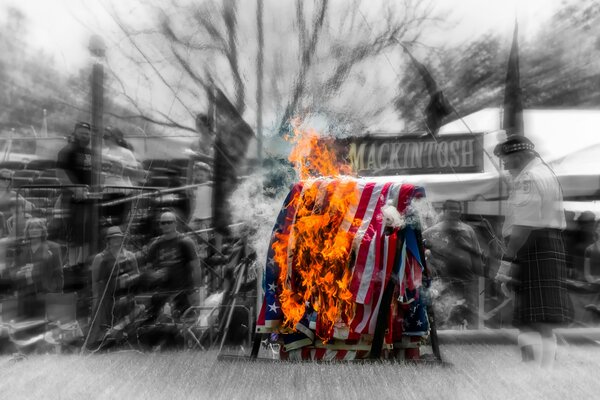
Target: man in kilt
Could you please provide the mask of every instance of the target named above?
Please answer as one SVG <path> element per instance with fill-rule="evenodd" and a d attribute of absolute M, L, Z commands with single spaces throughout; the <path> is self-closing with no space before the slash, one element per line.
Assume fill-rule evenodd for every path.
<path fill-rule="evenodd" d="M 573 310 L 566 287 L 566 263 L 562 231 L 566 226 L 562 190 L 555 174 L 534 149 L 533 143 L 524 136 L 516 135 L 510 137 L 496 146 L 494 153 L 502 160 L 504 169 L 508 170 L 513 179 L 508 202 L 507 212 L 502 231 L 506 246 L 496 279 L 506 285 L 512 286 L 515 294 L 513 324 L 520 329 L 518 342 L 524 361 L 533 361 L 544 367 L 551 367 L 555 359 L 557 343 L 553 328 L 571 322 Z"/>

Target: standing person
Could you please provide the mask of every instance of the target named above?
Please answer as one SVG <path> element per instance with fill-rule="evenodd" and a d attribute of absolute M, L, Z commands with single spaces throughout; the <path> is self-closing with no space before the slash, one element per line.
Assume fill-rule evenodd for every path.
<path fill-rule="evenodd" d="M 571 322 L 573 309 L 566 288 L 566 261 L 562 232 L 566 226 L 562 190 L 555 174 L 534 150 L 534 144 L 524 136 L 512 136 L 495 147 L 494 154 L 500 158 L 504 167 L 512 176 L 512 185 L 508 201 L 507 213 L 501 233 L 507 242 L 496 279 L 504 284 L 511 282 L 515 292 L 513 324 L 521 330 L 517 341 L 524 361 L 534 361 L 543 367 L 551 367 L 555 361 L 557 343 L 553 328 Z"/>
<path fill-rule="evenodd" d="M 91 128 L 89 124 L 85 122 L 77 122 L 74 127 L 74 130 L 67 145 L 59 151 L 57 159 L 58 175 L 63 185 L 91 185 L 92 173 L 92 153 L 89 147 L 91 136 Z"/>
<path fill-rule="evenodd" d="M 107 227 L 105 238 L 106 248 L 94 257 L 92 264 L 92 318 L 88 344 L 92 346 L 102 340 L 108 330 L 116 325 L 120 319 L 126 317 L 134 310 L 134 302 L 128 298 L 127 293 L 131 285 L 139 275 L 138 265 L 135 255 L 123 247 L 124 234 L 118 226 Z"/>
<path fill-rule="evenodd" d="M 570 246 L 567 246 L 567 252 L 573 262 L 567 266 L 571 268 L 571 274 L 568 276 L 575 279 L 582 278 L 588 279 L 585 275 L 585 259 L 587 258 L 588 250 L 597 240 L 597 232 L 595 224 L 595 214 L 590 211 L 584 211 L 576 220 L 574 236 Z"/>
<path fill-rule="evenodd" d="M 92 179 L 92 152 L 89 146 L 91 135 L 91 126 L 85 122 L 76 122 L 69 144 L 59 151 L 57 158 L 57 175 L 63 185 L 83 185 L 90 186 Z M 81 186 L 67 188 L 63 191 L 61 199 L 61 208 L 69 208 L 69 216 L 65 224 L 65 238 L 72 246 L 69 252 L 69 265 L 83 263 L 88 255 L 88 248 L 89 236 L 86 231 L 86 221 L 89 217 L 88 206 L 85 199 L 85 188 Z"/>
<path fill-rule="evenodd" d="M 133 181 L 136 185 L 144 179 L 144 172 L 131 149 L 127 145 L 122 132 L 119 128 L 106 127 L 103 137 L 102 160 L 102 168 L 103 184 L 107 186 L 123 186 L 127 187 L 132 186 Z"/>
<path fill-rule="evenodd" d="M 596 284 L 600 284 L 600 221 L 596 221 L 593 231 L 593 236 L 594 242 L 588 246 L 586 248 L 584 252 L 583 273 L 585 280 L 589 283 Z"/>
<path fill-rule="evenodd" d="M 430 250 L 429 257 L 430 265 L 444 286 L 444 292 L 461 306 L 456 309 L 467 309 L 460 318 L 465 320 L 467 326 L 476 327 L 478 311 L 478 277 L 482 275 L 482 263 L 480 246 L 476 235 L 472 227 L 461 221 L 462 210 L 460 202 L 453 200 L 447 200 L 443 206 L 443 220 L 424 231 L 423 236 L 426 248 Z M 453 310 L 448 310 L 449 318 L 453 316 Z"/>
<path fill-rule="evenodd" d="M 159 221 L 162 234 L 149 247 L 147 253 L 147 271 L 151 278 L 152 286 L 160 291 L 153 299 L 151 314 L 155 318 L 160 310 L 167 301 L 172 303 L 171 309 L 181 314 L 194 303 L 191 297 L 199 279 L 199 262 L 193 241 L 176 230 L 176 215 L 172 212 L 163 212 L 160 217 Z"/>
<path fill-rule="evenodd" d="M 103 202 L 109 202 L 124 198 L 132 193 L 131 185 L 136 185 L 143 181 L 144 173 L 140 163 L 136 159 L 133 153 L 125 144 L 122 131 L 118 128 L 106 127 L 103 137 L 102 158 L 102 183 L 107 189 L 103 194 Z M 100 211 L 101 219 L 108 222 L 109 225 L 119 225 L 124 223 L 127 219 L 130 212 L 131 202 L 125 202 L 119 204 L 101 207 Z"/>
<path fill-rule="evenodd" d="M 43 296 L 48 293 L 62 293 L 64 281 L 60 248 L 56 243 L 47 240 L 47 231 L 45 221 L 39 218 L 32 218 L 27 221 L 24 230 L 25 243 L 16 250 L 13 270 L 15 270 L 19 289 L 19 313 L 26 318 L 39 317 L 45 317 L 45 300 Z"/>

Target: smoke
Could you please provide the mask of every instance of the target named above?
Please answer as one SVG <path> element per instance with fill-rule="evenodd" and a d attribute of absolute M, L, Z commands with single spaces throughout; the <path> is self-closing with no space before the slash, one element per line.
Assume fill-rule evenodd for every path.
<path fill-rule="evenodd" d="M 411 201 L 407 214 L 410 215 L 406 218 L 406 222 L 411 225 L 418 227 L 423 231 L 432 226 L 438 221 L 438 214 L 429 200 L 425 196 L 420 198 L 416 198 Z"/>
<path fill-rule="evenodd" d="M 244 223 L 244 230 L 243 234 L 247 236 L 248 243 L 257 254 L 257 259 L 259 263 L 264 263 L 266 259 L 270 240 L 273 227 L 280 209 L 287 194 L 288 180 L 291 176 L 277 176 L 281 179 L 277 187 L 269 186 L 268 173 L 264 176 L 254 175 L 247 178 L 238 187 L 231 197 L 230 203 L 234 221 Z"/>

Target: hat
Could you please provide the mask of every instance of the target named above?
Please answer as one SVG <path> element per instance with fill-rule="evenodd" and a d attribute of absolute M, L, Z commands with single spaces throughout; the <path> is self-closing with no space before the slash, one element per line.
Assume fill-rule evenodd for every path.
<path fill-rule="evenodd" d="M 91 127 L 89 123 L 80 121 L 76 123 L 74 127 L 74 131 L 79 127 L 84 128 L 90 130 L 91 130 Z"/>
<path fill-rule="evenodd" d="M 10 169 L 2 168 L 4 169 L 0 169 L 0 179 L 3 180 L 11 180 L 13 175 L 13 171 L 9 170 Z"/>
<path fill-rule="evenodd" d="M 494 155 L 501 157 L 513 153 L 528 150 L 534 150 L 535 146 L 529 139 L 524 136 L 518 135 L 514 135 L 507 138 L 504 142 L 497 145 L 494 150 Z"/>
<path fill-rule="evenodd" d="M 211 169 L 211 168 L 207 163 L 199 161 L 194 164 L 194 167 L 197 169 L 208 171 L 212 170 Z"/>
<path fill-rule="evenodd" d="M 113 237 L 124 237 L 124 235 L 119 226 L 112 226 L 106 229 L 106 239 L 109 239 Z"/>

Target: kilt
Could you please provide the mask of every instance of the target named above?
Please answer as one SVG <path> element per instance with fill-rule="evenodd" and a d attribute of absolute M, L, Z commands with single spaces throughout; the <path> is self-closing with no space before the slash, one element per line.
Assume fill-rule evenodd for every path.
<path fill-rule="evenodd" d="M 529 238 L 518 253 L 516 263 L 519 267 L 515 277 L 519 282 L 515 287 L 515 305 L 513 319 L 513 324 L 517 327 L 539 322 L 559 324 L 565 324 L 571 322 L 573 315 L 573 307 L 566 286 L 566 266 L 564 245 L 561 232 L 556 229 L 539 229 L 531 231 Z"/>

